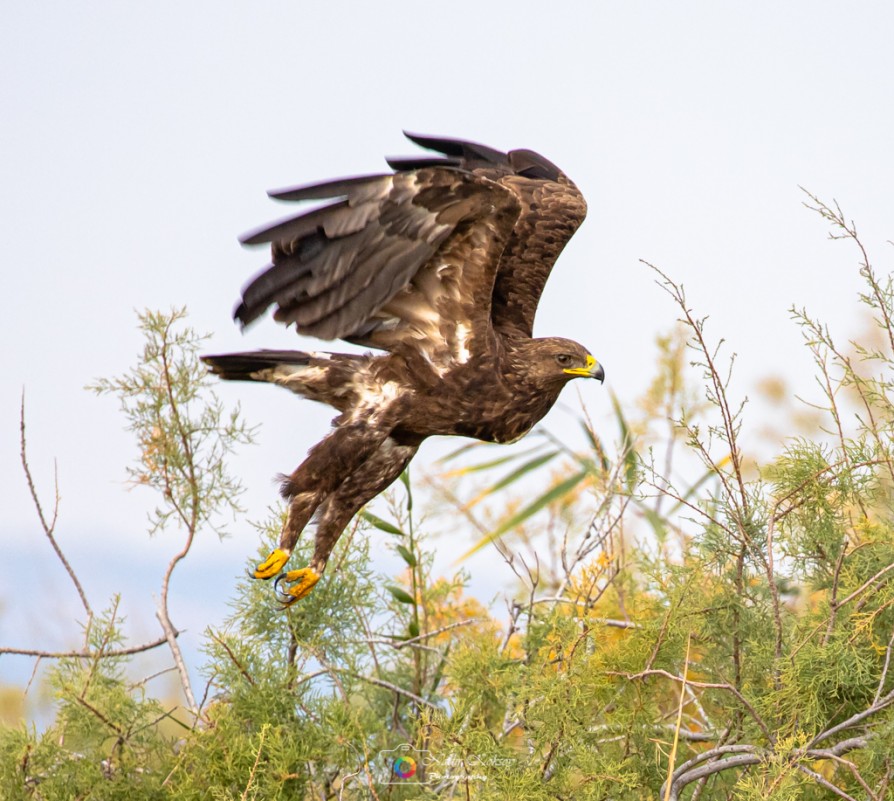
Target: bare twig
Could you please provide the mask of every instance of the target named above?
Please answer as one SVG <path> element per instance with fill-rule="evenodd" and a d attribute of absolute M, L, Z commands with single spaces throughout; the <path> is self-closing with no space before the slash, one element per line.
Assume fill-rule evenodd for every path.
<path fill-rule="evenodd" d="M 22 696 L 27 696 L 34 681 L 38 673 L 39 668 L 41 663 L 41 657 L 39 656 L 35 660 L 31 675 L 27 683 L 24 691 Z"/>
<path fill-rule="evenodd" d="M 432 631 L 423 633 L 415 637 L 411 638 L 398 640 L 383 638 L 365 638 L 363 642 L 388 645 L 396 650 L 417 645 L 423 641 L 439 635 L 450 630 L 461 627 L 481 622 L 483 618 L 469 618 L 463 620 L 454 622 Z"/>
<path fill-rule="evenodd" d="M 199 523 L 200 501 L 198 497 L 198 483 L 195 473 L 195 463 L 190 439 L 181 419 L 177 402 L 174 393 L 174 378 L 171 374 L 168 361 L 169 333 L 175 319 L 171 319 L 165 327 L 160 352 L 163 370 L 162 374 L 168 401 L 187 467 L 187 478 L 191 496 L 191 506 L 189 516 L 180 508 L 176 500 L 176 495 L 172 490 L 168 470 L 167 458 L 162 460 L 168 499 L 175 507 L 187 530 L 187 537 L 183 548 L 171 560 L 163 576 L 162 585 L 156 616 L 161 625 L 179 673 L 184 694 L 191 711 L 197 715 L 199 711 L 191 686 L 191 681 L 178 643 L 168 609 L 168 594 L 171 577 L 175 568 L 189 554 Z"/>
<path fill-rule="evenodd" d="M 853 797 L 818 773 L 801 764 L 796 765 L 798 770 L 811 778 L 818 784 L 846 801 L 857 801 Z"/>
<path fill-rule="evenodd" d="M 108 624 L 102 634 L 102 638 L 98 648 L 94 650 L 89 669 L 85 678 L 83 686 L 79 697 L 84 698 L 93 679 L 97 672 L 102 659 L 115 630 L 118 609 L 120 602 L 120 595 L 116 595 L 108 619 Z"/>
<path fill-rule="evenodd" d="M 174 562 L 173 561 L 165 576 L 163 596 L 158 605 L 156 616 L 160 623 L 165 635 L 165 639 L 170 649 L 179 673 L 185 696 L 191 712 L 198 715 L 198 707 L 194 696 L 192 692 L 190 678 L 178 644 L 176 639 L 178 633 L 174 627 L 167 612 L 166 597 L 167 585 Z"/>
<path fill-rule="evenodd" d="M 434 709 L 438 708 L 435 704 L 403 688 L 389 682 L 380 679 L 351 672 L 345 670 L 345 674 L 359 680 L 387 689 L 397 694 L 408 698 L 421 705 Z"/>
<path fill-rule="evenodd" d="M 763 750 L 756 746 L 748 744 L 726 744 L 717 746 L 708 750 L 700 752 L 696 754 L 677 768 L 674 773 L 678 777 L 684 774 L 696 766 L 708 761 L 714 761 L 720 758 L 726 757 L 732 754 L 761 754 Z"/>
<path fill-rule="evenodd" d="M 651 676 L 661 676 L 694 687 L 705 689 L 721 689 L 732 693 L 748 711 L 768 740 L 772 744 L 775 740 L 766 724 L 762 719 L 753 706 L 736 687 L 729 683 L 717 683 L 688 680 L 662 669 L 648 669 L 635 674 L 608 671 L 607 675 L 619 675 L 631 680 L 636 680 Z"/>
<path fill-rule="evenodd" d="M 145 686 L 150 682 L 159 677 L 177 669 L 174 665 L 169 667 L 164 668 L 143 678 L 131 683 L 129 687 L 131 690 Z M 159 644 L 164 644 L 167 640 L 161 640 Z"/>
<path fill-rule="evenodd" d="M 855 763 L 829 751 L 823 753 L 830 759 L 845 766 L 867 794 L 869 801 L 880 801 L 880 797 L 876 794 L 868 784 L 860 772 Z"/>
<path fill-rule="evenodd" d="M 509 611 L 510 615 L 504 638 L 499 649 L 499 653 L 503 654 L 511 641 L 512 636 L 518 631 L 518 622 L 523 608 L 518 602 L 514 601 L 509 606 Z"/>
<path fill-rule="evenodd" d="M 841 573 L 847 551 L 846 542 L 842 544 L 833 572 L 831 591 L 829 597 L 830 614 L 822 642 L 823 646 L 827 645 L 833 634 L 835 627 L 837 615 L 839 609 L 838 598 L 838 594 L 840 583 Z"/>
<path fill-rule="evenodd" d="M 885 658 L 883 668 L 880 677 L 876 692 L 873 699 L 873 705 L 877 705 L 882 695 L 890 665 L 892 653 L 892 648 L 894 648 L 894 629 L 892 629 L 892 633 L 885 651 Z"/>
<path fill-rule="evenodd" d="M 631 621 L 609 618 L 595 617 L 587 617 L 587 623 L 606 626 L 611 628 L 634 629 L 640 628 L 640 625 Z M 585 608 L 586 609 L 591 608 L 592 604 L 587 601 L 577 600 L 566 598 L 548 597 L 533 600 L 533 605 L 546 604 L 566 604 Z"/>
<path fill-rule="evenodd" d="M 58 474 L 54 468 L 55 497 L 52 518 L 49 522 L 45 515 L 39 499 L 27 459 L 26 448 L 25 397 L 23 389 L 21 400 L 20 413 L 20 449 L 21 461 L 30 493 L 44 532 L 57 556 L 63 565 L 75 587 L 87 615 L 86 631 L 88 636 L 94 614 L 79 579 L 61 549 L 55 537 L 55 527 L 57 522 L 60 498 L 58 483 Z"/>
<path fill-rule="evenodd" d="M 0 655 L 5 654 L 28 656 L 50 659 L 77 658 L 92 659 L 97 656 L 97 650 L 85 649 L 66 651 L 47 651 L 36 649 L 31 649 L 4 647 L 0 647 Z M 126 648 L 103 650 L 100 655 L 104 658 L 110 658 L 128 656 L 147 651 L 167 643 L 167 637 L 162 637 L 151 642 Z M 179 637 L 180 631 L 174 631 L 173 637 Z"/>
<path fill-rule="evenodd" d="M 702 731 L 695 731 L 679 727 L 678 735 L 679 739 L 691 742 L 719 742 L 722 738 L 725 732 L 712 730 Z M 607 733 L 615 731 L 624 731 L 624 734 L 597 740 L 599 744 L 621 740 L 626 736 L 631 724 L 626 723 L 621 725 L 613 725 L 603 724 L 587 728 L 588 733 L 597 734 L 603 731 Z M 677 726 L 671 723 L 652 723 L 642 725 L 645 730 L 653 730 L 656 734 L 661 733 L 673 734 L 677 730 Z"/>
<path fill-rule="evenodd" d="M 867 709 L 853 715 L 849 718 L 815 736 L 806 748 L 811 749 L 817 744 L 846 730 L 860 725 L 864 720 L 894 704 L 894 690 L 881 697 Z M 861 747 L 865 744 L 864 738 L 853 738 L 845 742 L 847 746 L 846 750 L 852 750 L 852 748 Z M 832 750 L 839 748 L 843 743 L 838 743 Z M 835 751 L 839 756 L 843 751 Z"/>
<path fill-rule="evenodd" d="M 332 671 L 327 668 L 325 669 L 321 669 L 305 675 L 295 681 L 292 687 L 296 687 L 313 679 L 322 675 L 329 675 Z"/>
<path fill-rule="evenodd" d="M 643 480 L 644 484 L 656 490 L 660 496 L 667 496 L 681 505 L 704 518 L 708 524 L 712 525 L 728 533 L 731 537 L 734 536 L 734 531 L 717 518 L 713 516 L 700 507 L 694 504 L 674 490 L 669 483 L 664 484 L 669 480 L 662 476 L 657 476 L 663 483 L 659 485 L 648 479 Z"/>
<path fill-rule="evenodd" d="M 892 570 L 894 570 L 894 561 L 868 579 L 849 595 L 835 604 L 836 609 L 846 605 L 860 595 L 882 577 Z"/>

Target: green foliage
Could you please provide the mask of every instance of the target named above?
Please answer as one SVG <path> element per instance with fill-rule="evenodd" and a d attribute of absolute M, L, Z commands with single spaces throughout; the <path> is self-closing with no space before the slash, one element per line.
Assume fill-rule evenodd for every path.
<path fill-rule="evenodd" d="M 155 489 L 161 500 L 152 517 L 152 532 L 162 529 L 172 520 L 192 531 L 202 525 L 217 526 L 216 516 L 224 509 L 240 512 L 237 500 L 242 491 L 240 482 L 227 470 L 226 459 L 237 445 L 250 442 L 252 431 L 241 419 L 238 406 L 228 413 L 210 388 L 211 378 L 198 357 L 199 349 L 207 338 L 180 324 L 187 314 L 183 308 L 166 314 L 148 311 L 139 315 L 139 325 L 146 342 L 139 364 L 123 376 L 98 381 L 87 388 L 101 395 L 117 395 L 129 429 L 136 435 L 140 448 L 138 463 L 126 470 L 133 483 Z"/>
<path fill-rule="evenodd" d="M 171 740 L 163 723 L 172 721 L 171 713 L 165 710 L 160 702 L 147 696 L 142 683 L 131 684 L 125 678 L 124 659 L 110 654 L 122 642 L 116 598 L 111 608 L 93 621 L 88 641 L 90 658 L 61 658 L 50 673 L 49 682 L 57 700 L 55 721 L 41 735 L 21 729 L 0 731 L 0 784 L 9 799 L 98 797 L 116 799 L 161 797 L 159 772 L 170 758 Z"/>
<path fill-rule="evenodd" d="M 771 799 L 888 798 L 894 776 L 894 494 L 894 286 L 876 278 L 860 245 L 876 339 L 840 348 L 823 325 L 796 311 L 818 371 L 824 428 L 788 441 L 778 458 L 764 465 L 748 452 L 746 407 L 730 398 L 728 367 L 678 285 L 658 274 L 680 311 L 684 327 L 659 342 L 659 373 L 636 410 L 615 404 L 618 445 L 606 445 L 585 420 L 586 450 L 578 451 L 542 432 L 532 449 L 483 456 L 443 477 L 439 488 L 468 522 L 481 546 L 491 542 L 517 580 L 505 615 L 464 594 L 465 575 L 435 576 L 430 522 L 417 521 L 409 473 L 391 490 L 388 514 L 363 513 L 339 542 L 326 576 L 309 598 L 283 611 L 267 584 L 245 578 L 234 587 L 227 623 L 206 633 L 205 698 L 188 713 L 147 696 L 142 682 L 130 683 L 115 607 L 90 623 L 85 654 L 59 660 L 49 680 L 57 699 L 55 720 L 46 731 L 7 728 L 0 733 L 0 781 L 9 798 L 348 799 Z M 166 407 L 157 346 L 148 346 L 142 366 L 128 377 L 98 385 L 119 395 L 144 450 L 133 478 L 171 495 L 154 520 L 159 525 L 200 499 L 218 509 L 228 487 L 224 457 L 244 429 L 211 400 L 212 419 L 193 385 L 205 379 L 187 370 L 177 375 L 181 393 Z M 398 576 L 379 576 L 370 563 L 372 545 L 389 544 L 401 561 Z M 274 544 L 282 519 L 277 512 L 258 527 L 262 557 Z M 860 243 L 840 212 L 813 201 L 838 234 Z M 168 317 L 143 317 L 150 344 L 167 329 Z M 396 759 L 415 760 L 416 774 L 402 779 L 391 771 Z M 173 350 L 195 348 L 196 338 L 166 338 Z M 538 491 L 520 500 L 509 495 L 534 479 Z M 693 384 L 686 361 L 702 379 Z"/>

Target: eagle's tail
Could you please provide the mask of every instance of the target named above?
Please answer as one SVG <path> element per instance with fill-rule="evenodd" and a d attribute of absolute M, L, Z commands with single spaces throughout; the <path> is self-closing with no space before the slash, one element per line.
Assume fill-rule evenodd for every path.
<path fill-rule="evenodd" d="M 260 351 L 201 356 L 202 361 L 209 366 L 211 372 L 226 380 L 269 381 L 267 375 L 270 370 L 280 366 L 305 367 L 310 365 L 313 358 L 319 355 L 298 351 L 274 350 L 258 350 Z"/>
<path fill-rule="evenodd" d="M 346 354 L 276 350 L 259 351 L 201 356 L 213 373 L 226 380 L 258 381 L 276 384 L 307 398 L 328 404 L 342 412 L 353 400 L 353 382 L 356 371 L 369 360 L 369 356 Z"/>

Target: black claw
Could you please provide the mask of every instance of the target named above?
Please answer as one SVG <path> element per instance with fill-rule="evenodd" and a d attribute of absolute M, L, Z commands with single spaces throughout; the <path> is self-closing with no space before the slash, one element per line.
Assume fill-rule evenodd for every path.
<path fill-rule="evenodd" d="M 283 609 L 287 608 L 293 604 L 297 599 L 292 596 L 286 591 L 278 589 L 280 581 L 286 580 L 286 573 L 282 572 L 277 576 L 274 582 L 274 591 Z"/>
<path fill-rule="evenodd" d="M 272 576 L 264 577 L 257 577 L 253 571 L 246 569 L 246 576 L 254 580 L 261 580 L 268 581 Z"/>

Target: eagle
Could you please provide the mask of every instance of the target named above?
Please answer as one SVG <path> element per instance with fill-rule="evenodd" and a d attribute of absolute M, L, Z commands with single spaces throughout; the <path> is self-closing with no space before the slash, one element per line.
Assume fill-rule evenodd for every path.
<path fill-rule="evenodd" d="M 202 356 L 203 360 L 220 379 L 267 382 L 335 408 L 333 427 L 292 474 L 283 477 L 281 491 L 289 506 L 278 547 L 252 573 L 258 579 L 273 578 L 285 606 L 306 596 L 322 576 L 333 547 L 356 513 L 400 476 L 428 436 L 462 436 L 495 443 L 512 443 L 525 435 L 552 408 L 565 384 L 578 376 L 604 381 L 604 369 L 583 345 L 565 338 L 533 338 L 533 323 L 541 294 L 557 257 L 585 218 L 587 204 L 578 188 L 556 165 L 529 149 L 502 152 L 474 142 L 405 133 L 412 142 L 439 155 L 387 159 L 391 172 L 340 179 L 268 192 L 279 201 L 330 201 L 244 235 L 243 245 L 270 245 L 272 262 L 245 285 L 233 317 L 245 328 L 274 306 L 273 319 L 320 340 L 344 340 L 372 350 L 363 354 L 269 350 Z M 316 523 L 314 550 L 308 566 L 282 572 L 302 532 L 312 520 Z"/>

